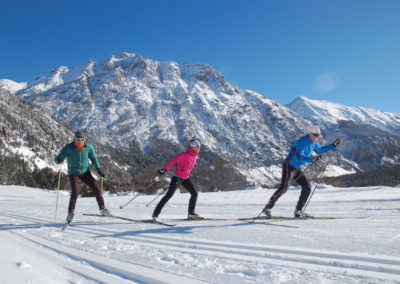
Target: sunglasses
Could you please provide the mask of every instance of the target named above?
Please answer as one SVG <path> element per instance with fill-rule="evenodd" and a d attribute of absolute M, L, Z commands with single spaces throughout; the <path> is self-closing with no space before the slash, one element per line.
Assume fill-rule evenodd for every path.
<path fill-rule="evenodd" d="M 312 134 L 316 137 L 319 137 L 321 135 L 319 134 Z"/>
<path fill-rule="evenodd" d="M 75 138 L 75 141 L 85 141 L 85 138 Z"/>

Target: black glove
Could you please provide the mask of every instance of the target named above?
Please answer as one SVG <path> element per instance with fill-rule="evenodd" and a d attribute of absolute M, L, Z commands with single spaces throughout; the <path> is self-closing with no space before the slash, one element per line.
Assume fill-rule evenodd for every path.
<path fill-rule="evenodd" d="M 159 169 L 157 172 L 161 175 L 165 174 L 166 170 L 164 169 Z"/>
<path fill-rule="evenodd" d="M 100 176 L 104 178 L 105 176 L 105 175 L 102 169 L 101 168 L 97 168 L 96 170 Z"/>
<path fill-rule="evenodd" d="M 59 164 L 63 163 L 63 162 L 65 158 L 62 156 L 61 156 L 57 158 L 57 160 Z"/>
<path fill-rule="evenodd" d="M 313 156 L 312 161 L 313 163 L 321 159 L 322 159 L 322 155 L 318 155 L 314 157 Z"/>
<path fill-rule="evenodd" d="M 336 139 L 333 144 L 333 145 L 335 148 L 340 144 L 342 140 L 339 138 L 340 139 Z"/>

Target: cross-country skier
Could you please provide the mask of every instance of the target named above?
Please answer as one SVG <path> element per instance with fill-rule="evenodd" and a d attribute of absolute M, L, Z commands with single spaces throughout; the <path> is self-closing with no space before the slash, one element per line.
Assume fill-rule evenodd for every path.
<path fill-rule="evenodd" d="M 263 210 L 264 215 L 271 216 L 271 210 L 274 206 L 276 202 L 287 190 L 289 181 L 293 172 L 294 174 L 293 178 L 302 188 L 301 193 L 296 207 L 294 213 L 295 217 L 305 217 L 310 216 L 303 211 L 303 208 L 311 192 L 311 188 L 308 180 L 300 168 L 305 163 L 312 163 L 321 159 L 321 154 L 335 148 L 341 143 L 341 139 L 337 139 L 331 144 L 321 147 L 317 141 L 321 134 L 319 126 L 311 126 L 309 130 L 309 134 L 299 139 L 292 144 L 289 152 L 283 163 L 282 172 L 282 177 L 280 186 L 271 197 Z M 317 152 L 317 156 L 311 157 L 313 151 Z"/>
<path fill-rule="evenodd" d="M 66 157 L 67 160 L 68 172 L 71 188 L 71 193 L 68 210 L 68 214 L 66 219 L 69 224 L 73 220 L 76 202 L 80 192 L 79 183 L 79 179 L 90 187 L 95 195 L 101 214 L 105 216 L 111 214 L 105 207 L 104 201 L 101 190 L 97 182 L 92 175 L 89 168 L 89 158 L 96 169 L 96 170 L 101 177 L 106 176 L 100 166 L 93 145 L 85 140 L 85 134 L 81 131 L 76 131 L 74 141 L 64 146 L 54 160 L 57 165 L 63 162 Z"/>
<path fill-rule="evenodd" d="M 169 188 L 166 194 L 160 201 L 153 212 L 152 217 L 155 221 L 157 219 L 163 207 L 173 195 L 180 184 L 186 189 L 187 189 L 191 196 L 189 201 L 188 212 L 188 219 L 200 219 L 201 217 L 195 213 L 195 208 L 198 194 L 194 187 L 189 178 L 190 173 L 196 162 L 198 158 L 199 151 L 201 146 L 199 140 L 195 139 L 191 139 L 189 143 L 188 147 L 186 151 L 181 153 L 168 161 L 164 168 L 158 170 L 159 175 L 163 175 L 169 168 L 175 164 L 177 164 L 176 168 L 170 182 Z"/>

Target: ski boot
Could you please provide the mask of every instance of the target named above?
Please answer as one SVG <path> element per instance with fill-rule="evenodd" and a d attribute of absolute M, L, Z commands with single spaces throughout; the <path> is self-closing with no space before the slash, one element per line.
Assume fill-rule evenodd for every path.
<path fill-rule="evenodd" d="M 294 213 L 294 217 L 297 218 L 311 218 L 312 216 L 305 212 L 300 210 L 295 210 Z"/>
<path fill-rule="evenodd" d="M 193 214 L 188 214 L 188 218 L 186 219 L 191 220 L 197 220 L 204 219 L 204 218 L 195 213 L 191 213 Z"/>
<path fill-rule="evenodd" d="M 101 211 L 100 212 L 102 216 L 106 217 L 107 216 L 111 216 L 112 215 L 110 211 L 108 209 L 104 208 L 99 210 Z"/>
<path fill-rule="evenodd" d="M 72 222 L 70 221 L 72 221 L 74 217 L 74 213 L 72 212 L 68 212 L 68 214 L 66 220 L 68 224 Z"/>
<path fill-rule="evenodd" d="M 153 221 L 157 221 L 158 220 L 158 216 L 154 213 L 152 215 L 152 219 Z"/>
<path fill-rule="evenodd" d="M 262 213 L 266 215 L 267 217 L 271 217 L 271 212 L 270 207 L 269 209 L 266 205 L 262 211 Z"/>

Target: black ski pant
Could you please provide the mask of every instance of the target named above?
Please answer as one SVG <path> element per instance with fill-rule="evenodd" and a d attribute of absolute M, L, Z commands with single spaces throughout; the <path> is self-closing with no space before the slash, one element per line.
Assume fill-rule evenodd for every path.
<path fill-rule="evenodd" d="M 186 189 L 187 189 L 191 196 L 189 201 L 188 212 L 190 214 L 194 214 L 196 204 L 197 200 L 198 194 L 194 187 L 189 179 L 183 179 L 176 176 L 173 176 L 170 183 L 169 188 L 166 194 L 160 201 L 157 205 L 153 213 L 154 216 L 158 216 L 164 206 L 174 194 L 177 188 L 181 185 Z"/>
<path fill-rule="evenodd" d="M 89 186 L 92 190 L 96 198 L 99 208 L 100 209 L 104 209 L 105 207 L 104 200 L 102 196 L 101 190 L 99 186 L 97 181 L 95 180 L 90 171 L 87 171 L 87 172 L 81 175 L 69 175 L 69 177 L 71 188 L 71 194 L 69 203 L 68 212 L 74 212 L 76 203 L 80 192 L 79 181 L 80 180 L 82 181 Z"/>
<path fill-rule="evenodd" d="M 295 172 L 293 179 L 301 186 L 302 190 L 296 207 L 296 211 L 298 210 L 302 210 L 310 194 L 311 190 L 310 184 L 303 172 L 301 170 L 294 167 L 285 162 L 282 167 L 282 176 L 281 183 L 279 187 L 271 197 L 269 201 L 266 206 L 271 209 L 273 208 L 277 200 L 286 192 L 288 187 L 289 181 L 293 172 Z"/>

